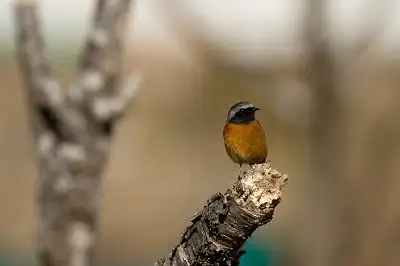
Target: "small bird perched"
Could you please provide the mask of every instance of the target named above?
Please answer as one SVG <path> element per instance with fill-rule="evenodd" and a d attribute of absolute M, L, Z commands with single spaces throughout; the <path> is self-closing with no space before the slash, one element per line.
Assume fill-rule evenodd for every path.
<path fill-rule="evenodd" d="M 248 102 L 239 102 L 232 106 L 229 111 L 225 127 L 224 128 L 223 133 L 225 148 L 228 155 L 235 163 L 239 164 L 241 170 L 242 164 L 250 164 L 248 165 L 264 163 L 266 159 L 268 151 L 264 131 L 260 123 L 255 118 L 255 112 L 260 109 L 255 107 L 254 105 Z"/>

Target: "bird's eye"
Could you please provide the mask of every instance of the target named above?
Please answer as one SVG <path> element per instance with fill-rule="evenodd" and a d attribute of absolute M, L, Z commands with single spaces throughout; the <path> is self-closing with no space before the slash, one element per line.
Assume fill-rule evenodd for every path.
<path fill-rule="evenodd" d="M 244 112 L 245 110 L 246 109 L 242 108 L 241 107 L 240 112 Z"/>

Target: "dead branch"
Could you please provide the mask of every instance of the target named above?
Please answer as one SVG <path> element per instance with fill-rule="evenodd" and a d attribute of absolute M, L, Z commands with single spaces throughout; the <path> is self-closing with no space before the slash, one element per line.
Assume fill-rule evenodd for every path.
<path fill-rule="evenodd" d="M 118 82 L 120 78 L 122 47 L 125 24 L 132 0 L 98 0 L 92 27 L 89 33 L 81 58 L 76 79 L 67 94 L 63 94 L 60 84 L 51 74 L 51 69 L 45 57 L 37 12 L 37 4 L 35 0 L 16 0 L 15 6 L 17 53 L 27 95 L 27 99 L 33 124 L 39 168 L 39 207 L 40 211 L 38 253 L 41 265 L 52 266 L 86 266 L 92 264 L 92 255 L 95 242 L 97 218 L 100 202 L 101 179 L 108 155 L 110 142 L 116 118 L 121 116 L 134 96 L 138 85 L 136 81 L 125 90 L 118 90 Z"/>
<path fill-rule="evenodd" d="M 255 165 L 245 172 L 241 173 L 238 181 L 225 194 L 217 193 L 209 199 L 204 209 L 198 212 L 191 220 L 191 224 L 185 230 L 178 245 L 172 251 L 169 256 L 161 259 L 154 264 L 157 266 L 214 265 L 239 265 L 240 256 L 245 253 L 242 249 L 245 242 L 257 228 L 270 222 L 272 219 L 275 208 L 280 202 L 282 194 L 282 190 L 288 182 L 288 176 L 282 174 L 273 168 L 269 162 L 263 164 Z"/>

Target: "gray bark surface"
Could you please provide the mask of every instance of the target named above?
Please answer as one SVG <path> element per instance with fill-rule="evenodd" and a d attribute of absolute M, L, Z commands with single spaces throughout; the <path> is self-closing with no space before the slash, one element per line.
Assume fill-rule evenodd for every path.
<path fill-rule="evenodd" d="M 32 123 L 39 169 L 39 190 L 38 194 L 39 216 L 38 251 L 39 262 L 44 266 L 87 266 L 92 264 L 93 247 L 96 241 L 97 219 L 100 206 L 102 176 L 107 162 L 112 135 L 116 120 L 120 117 L 132 98 L 137 87 L 136 83 L 118 91 L 118 84 L 121 63 L 123 31 L 131 0 L 108 1 L 98 0 L 92 27 L 89 32 L 79 65 L 76 79 L 66 94 L 56 79 L 52 76 L 49 64 L 44 54 L 43 44 L 37 12 L 36 0 L 21 0 L 15 2 L 16 35 L 17 52 L 28 103 Z"/>

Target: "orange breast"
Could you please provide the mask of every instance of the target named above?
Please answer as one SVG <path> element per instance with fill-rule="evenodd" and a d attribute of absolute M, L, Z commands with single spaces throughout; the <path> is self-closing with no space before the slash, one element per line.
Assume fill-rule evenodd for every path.
<path fill-rule="evenodd" d="M 248 124 L 226 124 L 224 128 L 223 133 L 225 145 L 226 150 L 230 158 L 235 162 L 239 164 L 250 164 L 261 163 L 265 162 L 267 156 L 268 150 L 263 129 L 259 122 L 257 121 Z"/>

